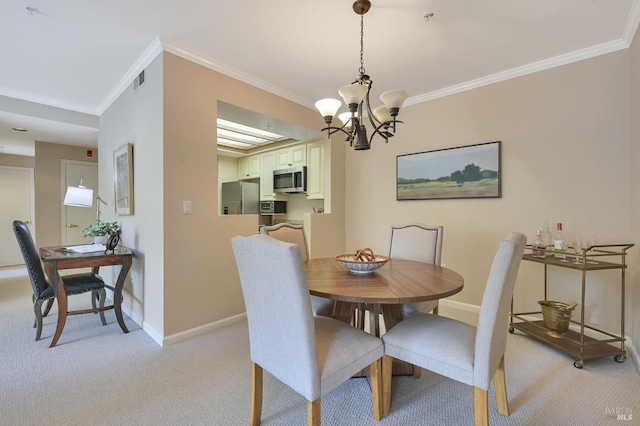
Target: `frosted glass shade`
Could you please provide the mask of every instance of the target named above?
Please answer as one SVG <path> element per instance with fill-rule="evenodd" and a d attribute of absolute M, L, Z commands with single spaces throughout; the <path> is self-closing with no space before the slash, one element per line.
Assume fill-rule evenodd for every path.
<path fill-rule="evenodd" d="M 381 123 L 388 123 L 393 121 L 393 118 L 390 113 L 387 107 L 383 106 L 376 108 L 373 112 L 374 117 Z"/>
<path fill-rule="evenodd" d="M 344 124 L 346 124 L 350 121 L 352 116 L 351 112 L 344 112 L 338 115 L 338 119 Z"/>
<path fill-rule="evenodd" d="M 339 89 L 339 93 L 344 100 L 347 105 L 354 104 L 360 104 L 362 101 L 368 90 L 368 86 L 355 83 L 354 84 L 346 85 Z"/>
<path fill-rule="evenodd" d="M 93 190 L 91 189 L 80 187 L 76 187 L 68 186 L 63 203 L 65 205 L 69 206 L 82 207 L 86 207 L 88 208 L 93 206 Z"/>
<path fill-rule="evenodd" d="M 326 98 L 320 100 L 315 103 L 315 106 L 319 111 L 323 117 L 331 116 L 330 117 L 335 116 L 337 111 L 341 105 L 341 103 L 339 100 L 331 98 Z"/>
<path fill-rule="evenodd" d="M 401 107 L 408 96 L 408 92 L 404 90 L 400 89 L 395 89 L 386 91 L 380 95 L 380 99 L 390 111 L 393 107 L 398 109 Z"/>

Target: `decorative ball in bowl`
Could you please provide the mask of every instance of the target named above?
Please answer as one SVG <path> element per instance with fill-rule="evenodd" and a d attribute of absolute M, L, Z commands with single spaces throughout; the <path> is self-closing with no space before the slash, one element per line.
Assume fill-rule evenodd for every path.
<path fill-rule="evenodd" d="M 379 255 L 374 254 L 372 250 L 367 248 L 358 250 L 355 254 L 347 254 L 339 255 L 335 257 L 338 262 L 352 273 L 360 275 L 370 274 L 386 264 L 389 259 L 387 256 Z"/>

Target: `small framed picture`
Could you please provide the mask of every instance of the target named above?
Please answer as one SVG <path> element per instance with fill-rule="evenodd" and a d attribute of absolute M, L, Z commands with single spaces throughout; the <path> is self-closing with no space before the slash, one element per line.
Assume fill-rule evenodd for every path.
<path fill-rule="evenodd" d="M 130 142 L 114 150 L 114 168 L 115 190 L 115 209 L 117 215 L 134 215 L 134 209 L 133 162 L 133 146 Z"/>
<path fill-rule="evenodd" d="M 501 198 L 501 141 L 492 142 L 397 156 L 397 200 L 457 199 L 462 198 Z"/>

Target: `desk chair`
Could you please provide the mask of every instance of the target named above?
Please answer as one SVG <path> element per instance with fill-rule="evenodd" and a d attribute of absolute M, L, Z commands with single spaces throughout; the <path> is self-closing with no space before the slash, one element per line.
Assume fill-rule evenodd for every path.
<path fill-rule="evenodd" d="M 371 383 L 374 418 L 380 421 L 382 408 L 381 393 L 380 359 L 384 351 L 381 340 L 347 324 L 331 318 L 313 315 L 300 249 L 296 245 L 282 242 L 264 235 L 255 235 L 248 237 L 233 237 L 232 242 L 246 308 L 250 343 L 250 355 L 252 363 L 252 390 L 251 425 L 260 425 L 263 389 L 263 369 L 307 399 L 308 403 L 308 425 L 320 425 L 321 398 L 367 366 L 371 367 Z"/>
<path fill-rule="evenodd" d="M 303 261 L 309 260 L 308 247 L 303 225 L 295 225 L 287 223 L 281 223 L 273 226 L 266 226 L 261 228 L 261 233 L 281 241 L 287 242 L 298 246 Z M 314 315 L 329 316 L 333 315 L 334 301 L 329 299 L 311 295 L 311 301 Z"/>
<path fill-rule="evenodd" d="M 474 387 L 474 408 L 476 425 L 488 425 L 488 391 L 492 378 L 494 382 L 498 411 L 505 416 L 509 415 L 504 366 L 504 355 L 506 347 L 510 304 L 517 275 L 526 242 L 526 235 L 512 231 L 500 244 L 489 275 L 483 298 L 477 328 L 449 318 L 421 313 L 417 313 L 402 321 L 386 333 L 382 338 L 385 345 L 385 356 L 383 360 L 383 392 L 385 396 L 383 416 L 390 412 L 391 379 L 391 363 L 393 358 L 402 360 Z"/>
<path fill-rule="evenodd" d="M 56 296 L 54 287 L 49 280 L 46 275 L 36 247 L 27 225 L 23 222 L 16 220 L 13 223 L 13 229 L 28 271 L 33 290 L 32 298 L 34 305 L 35 320 L 34 327 L 37 327 L 35 341 L 39 340 L 41 336 L 43 317 L 47 315 Z M 99 275 L 92 273 L 82 273 L 62 277 L 67 296 L 89 292 L 97 292 L 100 307 L 78 311 L 69 311 L 57 312 L 63 318 L 57 322 L 63 328 L 67 315 L 80 313 L 99 312 L 102 324 L 107 325 L 102 308 L 106 299 L 105 284 Z M 48 302 L 43 316 L 42 305 L 46 299 Z M 92 302 L 95 302 L 95 295 L 92 295 Z"/>

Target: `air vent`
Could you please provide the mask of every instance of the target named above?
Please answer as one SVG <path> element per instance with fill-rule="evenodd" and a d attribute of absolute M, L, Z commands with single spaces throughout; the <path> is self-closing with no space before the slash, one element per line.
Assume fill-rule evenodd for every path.
<path fill-rule="evenodd" d="M 134 92 L 136 91 L 144 84 L 145 80 L 145 71 L 143 70 L 134 80 L 133 86 Z"/>

